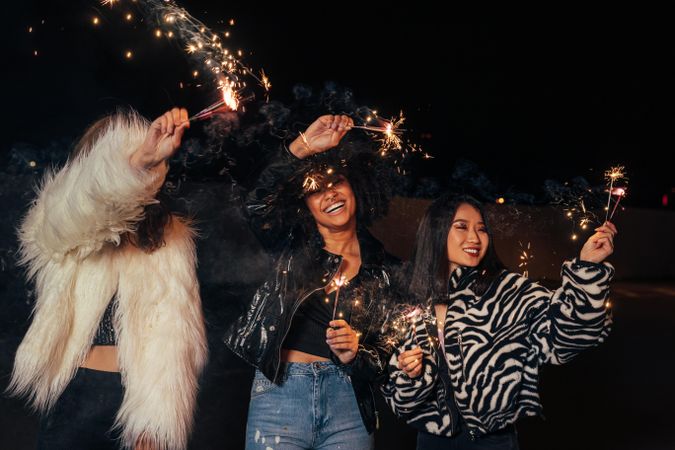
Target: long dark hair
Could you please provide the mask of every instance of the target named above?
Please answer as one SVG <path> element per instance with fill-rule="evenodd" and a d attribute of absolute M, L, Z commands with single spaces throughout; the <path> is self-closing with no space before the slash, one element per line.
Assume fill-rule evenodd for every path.
<path fill-rule="evenodd" d="M 160 191 L 156 202 L 145 206 L 142 220 L 136 224 L 135 231 L 126 233 L 122 238 L 126 241 L 147 253 L 150 253 L 160 248 L 165 244 L 164 237 L 165 230 L 171 219 L 171 214 L 164 196 Z M 125 127 L 140 126 L 147 127 L 147 121 L 133 110 L 120 110 L 98 120 L 88 127 L 75 145 L 69 157 L 69 162 L 88 156 L 91 150 L 96 143 L 105 133 L 113 130 L 117 127 Z"/>
<path fill-rule="evenodd" d="M 409 292 L 417 302 L 422 303 L 430 300 L 434 303 L 443 301 L 448 295 L 449 265 L 447 250 L 447 237 L 458 207 L 462 204 L 467 204 L 475 208 L 482 216 L 489 239 L 489 243 L 486 254 L 477 267 L 478 279 L 472 290 L 481 296 L 496 278 L 505 268 L 499 259 L 494 248 L 494 239 L 481 203 L 473 197 L 462 195 L 445 194 L 437 199 L 430 205 L 420 223 L 417 231 L 415 245 L 409 268 Z"/>

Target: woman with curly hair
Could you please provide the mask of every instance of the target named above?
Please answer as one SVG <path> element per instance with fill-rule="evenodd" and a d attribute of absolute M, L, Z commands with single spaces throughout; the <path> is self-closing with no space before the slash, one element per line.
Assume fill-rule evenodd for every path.
<path fill-rule="evenodd" d="M 373 163 L 365 152 L 344 160 L 320 156 L 339 144 L 352 125 L 350 117 L 325 115 L 318 118 L 266 167 L 247 199 L 246 207 L 252 226 L 265 246 L 276 255 L 275 269 L 259 289 L 225 340 L 231 350 L 256 368 L 248 416 L 246 449 L 307 449 L 371 449 L 377 421 L 371 386 L 385 374 L 388 349 L 381 345 L 379 319 L 391 301 L 391 271 L 395 262 L 365 228 L 373 218 L 384 213 L 388 199 L 368 169 Z"/>

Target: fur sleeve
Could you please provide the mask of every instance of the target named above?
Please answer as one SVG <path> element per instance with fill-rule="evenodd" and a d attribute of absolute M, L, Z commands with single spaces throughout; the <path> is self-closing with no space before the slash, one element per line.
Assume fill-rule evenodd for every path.
<path fill-rule="evenodd" d="M 158 450 L 180 450 L 185 448 L 192 425 L 199 378 L 207 358 L 207 343 L 195 267 L 196 259 L 191 230 L 174 217 L 166 237 L 166 246 L 152 253 L 144 263 L 134 263 L 132 255 L 125 261 L 120 276 L 130 282 L 120 282 L 118 294 L 119 306 L 116 319 L 119 331 L 118 344 L 121 371 L 125 388 L 125 396 L 117 417 L 117 423 L 124 446 L 132 448 L 138 437 L 145 437 L 155 444 Z"/>
<path fill-rule="evenodd" d="M 388 363 L 388 379 L 379 387 L 386 402 L 397 417 L 408 419 L 413 417 L 419 406 L 429 401 L 429 397 L 433 397 L 435 393 L 438 368 L 434 353 L 436 351 L 428 343 L 428 335 L 424 322 L 420 320 L 408 333 L 405 339 L 391 356 Z M 413 349 L 418 346 L 424 350 L 423 357 L 423 370 L 420 376 L 411 379 L 404 371 L 398 368 L 398 356 L 405 351 Z"/>
<path fill-rule="evenodd" d="M 539 351 L 540 363 L 564 364 L 585 349 L 593 347 L 604 341 L 610 331 L 612 320 L 611 313 L 605 305 L 609 294 L 609 285 L 614 273 L 614 268 L 607 262 L 600 264 L 586 262 L 576 259 L 564 263 L 561 270 L 562 280 L 562 287 L 552 292 L 533 282 L 528 294 L 540 297 L 541 301 L 536 303 L 543 306 L 534 308 L 530 327 L 530 341 Z"/>
<path fill-rule="evenodd" d="M 166 169 L 162 167 L 152 171 L 137 171 L 130 166 L 129 159 L 134 150 L 143 142 L 147 129 L 147 123 L 142 117 L 132 114 L 116 114 L 107 128 L 92 146 L 89 153 L 69 161 L 61 170 L 47 174 L 39 190 L 38 195 L 19 230 L 21 245 L 21 261 L 28 266 L 31 277 L 50 259 L 59 261 L 71 251 L 79 260 L 98 250 L 107 242 L 119 244 L 121 234 L 132 229 L 135 223 L 141 219 L 144 205 L 153 202 L 157 187 L 157 179 Z"/>

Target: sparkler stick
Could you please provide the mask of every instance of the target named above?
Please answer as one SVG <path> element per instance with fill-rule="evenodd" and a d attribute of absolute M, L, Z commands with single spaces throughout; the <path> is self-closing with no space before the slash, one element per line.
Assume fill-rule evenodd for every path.
<path fill-rule="evenodd" d="M 351 127 L 355 129 L 360 129 L 373 132 L 382 133 L 383 137 L 379 141 L 381 145 L 379 152 L 383 155 L 392 149 L 399 150 L 402 148 L 402 141 L 401 136 L 405 130 L 399 128 L 405 120 L 405 118 L 401 112 L 398 118 L 393 118 L 388 121 L 374 117 L 378 122 L 383 124 L 383 126 L 361 125 L 355 125 Z M 374 119 L 372 117 L 368 117 L 365 121 L 369 122 Z"/>
<path fill-rule="evenodd" d="M 354 125 L 350 128 L 355 129 L 360 129 L 368 131 L 380 132 L 385 133 L 390 133 L 398 135 L 402 134 L 403 131 L 407 131 L 404 129 L 395 129 L 393 130 L 387 127 L 362 126 L 358 125 Z"/>
<path fill-rule="evenodd" d="M 237 110 L 239 102 L 236 92 L 232 88 L 232 84 L 224 84 L 221 88 L 223 92 L 223 99 L 211 105 L 189 118 L 189 121 L 203 120 L 210 117 L 223 107 L 227 106 L 230 110 L 235 111 Z"/>
<path fill-rule="evenodd" d="M 605 221 L 606 223 L 609 219 L 610 214 L 609 209 L 610 209 L 613 192 L 614 183 L 619 179 L 625 178 L 624 167 L 622 166 L 615 166 L 617 167 L 612 167 L 604 173 L 606 178 L 609 183 L 608 194 L 608 199 L 606 209 L 606 214 Z"/>
<path fill-rule="evenodd" d="M 339 298 L 340 288 L 346 284 L 347 280 L 345 276 L 340 273 L 333 281 L 336 287 L 336 291 L 334 303 L 333 308 L 332 319 L 330 320 L 335 320 Z"/>
<path fill-rule="evenodd" d="M 611 213 L 608 220 L 611 220 L 621 200 L 626 194 L 626 190 L 623 188 L 615 188 L 611 194 L 617 196 L 617 200 L 616 201 L 613 209 Z"/>

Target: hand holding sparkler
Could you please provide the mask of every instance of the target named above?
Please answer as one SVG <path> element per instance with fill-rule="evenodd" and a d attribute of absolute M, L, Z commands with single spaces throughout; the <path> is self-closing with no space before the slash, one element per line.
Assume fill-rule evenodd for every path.
<path fill-rule="evenodd" d="M 415 378 L 421 375 L 423 366 L 422 362 L 424 353 L 421 347 L 416 347 L 412 349 L 402 352 L 398 357 L 398 368 L 404 371 L 409 378 Z"/>
<path fill-rule="evenodd" d="M 170 158 L 180 146 L 183 134 L 190 124 L 188 120 L 188 114 L 186 109 L 182 108 L 174 108 L 155 120 L 150 126 L 143 143 L 132 155 L 130 159 L 131 166 L 141 169 L 151 169 Z"/>
<path fill-rule="evenodd" d="M 616 227 L 610 222 L 606 222 L 603 225 L 595 229 L 596 233 L 590 237 L 584 245 L 580 253 L 580 260 L 589 262 L 600 263 L 610 255 L 613 253 L 614 246 L 613 241 L 614 237 L 617 233 Z"/>
<path fill-rule="evenodd" d="M 302 133 L 290 144 L 289 149 L 298 159 L 303 159 L 311 155 L 324 152 L 338 145 L 340 141 L 353 126 L 353 120 L 349 117 L 345 115 L 325 115 L 320 117 L 311 124 L 304 133 Z"/>
<path fill-rule="evenodd" d="M 358 335 L 345 320 L 333 320 L 328 323 L 331 328 L 327 328 L 326 337 L 326 341 L 333 353 L 337 356 L 341 363 L 348 364 L 354 360 L 358 351 Z"/>

